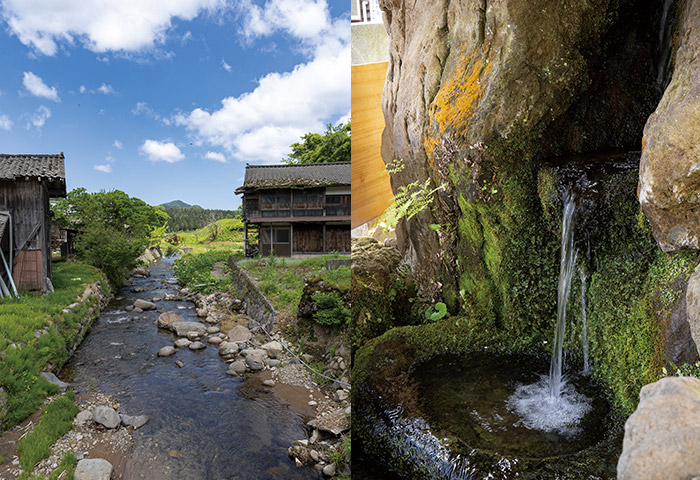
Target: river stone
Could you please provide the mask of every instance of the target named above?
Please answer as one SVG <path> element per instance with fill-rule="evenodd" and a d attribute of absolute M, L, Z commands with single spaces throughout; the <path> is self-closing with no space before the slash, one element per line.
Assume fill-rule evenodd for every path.
<path fill-rule="evenodd" d="M 263 369 L 265 365 L 264 360 L 267 356 L 266 352 L 264 350 L 256 349 L 246 349 L 241 352 L 245 357 L 245 361 L 247 365 L 250 369 L 254 371 Z"/>
<path fill-rule="evenodd" d="M 83 424 L 92 419 L 92 412 L 89 410 L 81 410 L 76 416 L 74 420 L 75 424 L 79 425 Z"/>
<path fill-rule="evenodd" d="M 238 351 L 238 347 L 237 343 L 224 341 L 219 345 L 219 355 L 224 356 L 228 356 L 236 354 Z"/>
<path fill-rule="evenodd" d="M 327 415 L 312 420 L 307 423 L 308 426 L 323 431 L 331 433 L 336 436 L 350 429 L 350 414 L 343 410 L 338 410 Z"/>
<path fill-rule="evenodd" d="M 210 334 L 216 334 L 220 332 L 220 327 L 216 326 L 211 326 L 207 328 L 207 333 Z"/>
<path fill-rule="evenodd" d="M 59 386 L 61 392 L 64 393 L 70 385 L 67 383 L 61 381 L 57 378 L 55 374 L 48 372 L 41 372 L 41 376 L 43 377 L 51 383 L 56 385 Z"/>
<path fill-rule="evenodd" d="M 206 308 L 200 308 L 196 310 L 196 314 L 198 317 L 205 318 L 208 316 L 208 309 Z"/>
<path fill-rule="evenodd" d="M 691 336 L 699 352 L 700 350 L 700 263 L 694 271 L 688 280 L 686 295 L 686 310 Z"/>
<path fill-rule="evenodd" d="M 168 293 L 166 293 L 163 298 L 166 301 L 180 301 L 183 299 L 178 295 Z"/>
<path fill-rule="evenodd" d="M 190 350 L 199 350 L 207 348 L 205 347 L 207 346 L 203 343 L 199 341 L 195 341 L 190 344 L 189 347 Z"/>
<path fill-rule="evenodd" d="M 640 402 L 636 410 L 626 421 L 622 452 L 617 465 L 618 480 L 651 479 L 661 478 L 676 479 L 688 479 L 700 476 L 700 379 L 689 377 L 668 377 L 643 387 L 640 393 Z"/>
<path fill-rule="evenodd" d="M 93 421 L 102 425 L 107 428 L 112 429 L 116 428 L 120 424 L 121 420 L 118 414 L 112 408 L 104 406 L 97 406 L 93 411 L 92 417 Z"/>
<path fill-rule="evenodd" d="M 324 475 L 328 477 L 332 477 L 335 475 L 336 471 L 336 465 L 335 463 L 331 463 L 331 464 L 324 466 L 322 471 Z"/>
<path fill-rule="evenodd" d="M 173 330 L 173 324 L 177 322 L 184 322 L 185 320 L 184 318 L 178 315 L 173 312 L 165 312 L 158 317 L 157 322 L 157 326 L 164 329 Z"/>
<path fill-rule="evenodd" d="M 221 344 L 223 340 L 219 337 L 215 336 L 208 338 L 208 342 L 216 345 Z"/>
<path fill-rule="evenodd" d="M 122 425 L 126 426 L 130 426 L 137 429 L 144 425 L 149 421 L 149 417 L 145 415 L 129 416 L 131 415 L 121 415 L 121 421 Z"/>
<path fill-rule="evenodd" d="M 271 379 L 267 379 L 262 382 L 263 385 L 269 387 L 274 387 L 275 385 L 275 381 Z"/>
<path fill-rule="evenodd" d="M 174 362 L 175 364 L 178 368 L 182 368 L 184 367 L 184 363 L 182 362 L 183 361 L 177 360 Z"/>
<path fill-rule="evenodd" d="M 228 333 L 229 341 L 234 342 L 248 342 L 252 338 L 252 334 L 248 328 L 242 325 L 238 325 L 231 329 Z"/>
<path fill-rule="evenodd" d="M 231 363 L 227 372 L 227 373 L 232 374 L 230 373 L 237 374 L 241 374 L 245 373 L 247 369 L 246 364 L 243 360 L 238 360 L 232 363 Z"/>
<path fill-rule="evenodd" d="M 189 331 L 186 336 L 188 337 L 186 338 L 192 341 L 199 340 L 202 335 L 199 332 L 195 331 Z"/>
<path fill-rule="evenodd" d="M 276 358 L 283 351 L 283 347 L 281 343 L 277 341 L 272 341 L 262 345 L 261 348 L 266 351 L 270 358 Z"/>
<path fill-rule="evenodd" d="M 206 327 L 204 324 L 197 322 L 189 322 L 185 321 L 183 322 L 176 322 L 172 324 L 172 325 L 178 337 L 185 337 L 190 332 L 196 332 L 200 335 L 204 335 L 206 331 Z"/>
<path fill-rule="evenodd" d="M 74 474 L 74 480 L 110 480 L 112 474 L 113 468 L 112 464 L 106 460 L 98 458 L 96 459 L 83 459 L 78 462 Z"/>
<path fill-rule="evenodd" d="M 655 111 L 649 118 L 644 129 L 643 148 L 640 163 L 640 175 L 638 187 L 638 196 L 642 209 L 649 220 L 655 238 L 664 251 L 669 252 L 698 250 L 700 246 L 700 144 L 700 58 L 697 54 L 700 49 L 700 1 L 687 1 L 681 13 L 677 37 L 678 41 L 672 79 Z"/>
<path fill-rule="evenodd" d="M 176 349 L 172 346 L 165 346 L 160 349 L 159 350 L 157 354 L 158 357 L 165 357 L 173 355 L 176 351 Z"/>
<path fill-rule="evenodd" d="M 187 348 L 192 342 L 186 338 L 178 338 L 174 343 L 175 347 L 180 348 Z"/>
<path fill-rule="evenodd" d="M 153 303 L 142 299 L 137 299 L 134 303 L 134 308 L 137 309 L 141 309 L 142 311 L 149 310 L 154 310 L 158 307 Z"/>
<path fill-rule="evenodd" d="M 135 268 L 132 272 L 132 276 L 139 278 L 143 278 L 150 277 L 150 272 L 147 268 L 141 267 L 137 267 L 139 268 Z"/>

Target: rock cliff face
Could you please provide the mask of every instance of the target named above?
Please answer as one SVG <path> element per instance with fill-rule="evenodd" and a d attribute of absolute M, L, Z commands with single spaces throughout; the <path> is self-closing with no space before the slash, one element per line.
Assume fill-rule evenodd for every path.
<path fill-rule="evenodd" d="M 650 220 L 654 235 L 662 249 L 667 252 L 700 250 L 700 59 L 697 54 L 700 49 L 700 2 L 687 0 L 681 10 L 673 76 L 656 110 L 649 118 L 644 130 L 644 145 L 641 161 L 640 179 L 638 191 L 639 200 L 645 214 Z"/>
<path fill-rule="evenodd" d="M 652 78 L 656 22 L 649 13 L 658 10 L 658 3 L 640 0 L 579 2 L 461 0 L 410 3 L 399 0 L 382 0 L 386 24 L 390 37 L 390 62 L 383 99 L 386 128 L 383 136 L 382 155 L 386 163 L 400 158 L 407 168 L 392 177 L 393 188 L 430 177 L 434 184 L 446 186 L 434 208 L 399 226 L 398 238 L 405 257 L 414 268 L 425 295 L 436 299 L 446 285 L 452 306 L 457 303 L 459 290 L 474 291 L 467 280 L 458 281 L 466 264 L 490 270 L 482 250 L 483 239 L 470 238 L 466 229 L 455 232 L 467 246 L 462 252 L 449 251 L 445 229 L 436 233 L 425 226 L 455 222 L 461 217 L 472 217 L 476 224 L 493 223 L 478 212 L 480 203 L 510 203 L 517 196 L 534 194 L 537 162 L 547 156 L 608 148 L 639 146 L 642 126 L 658 99 Z M 520 183 L 521 192 L 506 191 L 512 183 Z M 507 232 L 515 236 L 521 233 L 516 225 Z"/>

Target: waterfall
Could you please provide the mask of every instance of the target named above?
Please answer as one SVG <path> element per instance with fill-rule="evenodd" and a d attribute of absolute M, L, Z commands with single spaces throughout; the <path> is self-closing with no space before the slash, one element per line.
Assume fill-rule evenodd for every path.
<path fill-rule="evenodd" d="M 579 269 L 581 281 L 581 302 L 582 324 L 582 339 L 583 361 L 583 374 L 587 376 L 590 372 L 588 345 L 586 317 L 586 299 L 585 295 L 586 287 L 586 276 L 583 269 Z"/>
<path fill-rule="evenodd" d="M 563 346 L 566 323 L 566 309 L 571 283 L 576 262 L 577 252 L 574 244 L 573 223 L 575 208 L 575 197 L 572 191 L 567 191 L 564 196 L 564 206 L 562 224 L 562 235 L 560 269 L 558 291 L 557 320 L 551 361 L 549 381 L 550 397 L 554 399 L 559 398 L 562 384 Z"/>
<path fill-rule="evenodd" d="M 672 4 L 674 0 L 664 0 L 663 4 L 659 29 L 658 52 L 656 79 L 657 87 L 663 92 L 670 81 L 669 74 L 669 69 L 671 62 L 671 47 L 672 33 L 668 27 L 668 15 Z"/>

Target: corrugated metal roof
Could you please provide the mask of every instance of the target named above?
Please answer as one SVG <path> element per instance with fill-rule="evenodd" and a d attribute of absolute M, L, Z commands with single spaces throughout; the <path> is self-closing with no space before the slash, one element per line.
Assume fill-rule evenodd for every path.
<path fill-rule="evenodd" d="M 281 165 L 246 165 L 246 170 L 243 188 L 272 188 L 289 187 L 351 185 L 351 162 L 338 162 L 336 163 Z"/>
<path fill-rule="evenodd" d="M 0 179 L 6 179 L 13 180 L 20 177 L 40 177 L 50 179 L 65 179 L 64 155 L 62 154 L 42 154 L 38 155 L 28 154 L 12 155 L 14 154 L 0 154 Z"/>

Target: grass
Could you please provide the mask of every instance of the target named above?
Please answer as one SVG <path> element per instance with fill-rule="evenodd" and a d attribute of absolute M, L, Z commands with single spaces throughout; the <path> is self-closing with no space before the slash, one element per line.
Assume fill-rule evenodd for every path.
<path fill-rule="evenodd" d="M 56 469 L 54 470 L 48 480 L 58 480 L 59 478 L 62 480 L 73 480 L 74 476 L 75 468 L 77 464 L 77 459 L 72 452 L 67 452 L 64 456 Z M 61 477 L 64 471 L 65 475 Z"/>
<path fill-rule="evenodd" d="M 242 243 L 244 238 L 243 229 L 243 222 L 239 219 L 221 219 L 200 229 L 192 231 L 184 231 L 176 232 L 169 236 L 177 235 L 179 245 L 194 245 L 202 243 L 210 243 L 214 242 L 229 243 Z"/>
<path fill-rule="evenodd" d="M 289 258 L 269 257 L 239 260 L 239 265 L 247 270 L 258 283 L 260 289 L 265 296 L 269 298 L 277 310 L 285 310 L 295 315 L 302 295 L 306 277 L 319 277 L 327 282 L 346 290 L 350 288 L 350 268 L 345 266 L 334 270 L 325 270 L 326 260 L 330 258 L 339 258 L 333 255 L 302 258 Z"/>
<path fill-rule="evenodd" d="M 38 462 L 50 455 L 50 447 L 63 435 L 73 427 L 73 419 L 77 414 L 79 410 L 74 401 L 75 395 L 71 390 L 64 395 L 59 397 L 43 409 L 41 419 L 32 432 L 20 440 L 18 447 L 18 453 L 20 465 L 25 472 L 30 472 Z"/>
<path fill-rule="evenodd" d="M 236 254 L 237 250 L 229 248 L 212 248 L 211 250 L 198 252 L 194 251 L 186 254 L 176 260 L 174 267 L 177 278 L 180 283 L 191 290 L 205 293 L 209 293 L 215 291 L 223 291 L 227 290 L 230 283 L 228 278 L 218 279 L 212 275 L 212 270 L 215 263 L 220 262 L 228 262 L 229 257 Z"/>
<path fill-rule="evenodd" d="M 22 292 L 19 299 L 11 298 L 0 300 L 0 385 L 7 392 L 8 398 L 5 417 L 0 410 L 0 430 L 8 429 L 22 421 L 39 407 L 47 396 L 58 393 L 58 389 L 38 374 L 49 362 L 59 366 L 68 359 L 67 346 L 78 332 L 78 325 L 95 301 L 85 303 L 71 313 L 63 313 L 64 308 L 74 302 L 85 289 L 85 285 L 101 280 L 105 282 L 104 278 L 95 268 L 76 262 L 63 262 L 53 266 L 53 281 L 56 292 L 46 295 Z M 35 336 L 36 332 L 41 332 L 40 336 Z"/>

